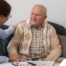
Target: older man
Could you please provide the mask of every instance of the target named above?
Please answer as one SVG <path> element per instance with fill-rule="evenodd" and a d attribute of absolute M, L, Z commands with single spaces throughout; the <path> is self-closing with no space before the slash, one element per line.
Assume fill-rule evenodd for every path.
<path fill-rule="evenodd" d="M 20 24 L 16 30 L 15 34 L 14 35 L 14 36 L 10 42 L 8 46 L 8 52 L 10 57 L 9 58 L 10 61 L 20 61 L 35 60 L 56 60 L 61 54 L 61 47 L 59 43 L 59 40 L 58 40 L 56 32 L 54 28 L 44 20 L 47 18 L 47 8 L 46 10 L 45 6 L 41 5 L 37 4 L 39 5 L 35 5 L 32 9 L 30 17 L 30 19 L 28 19 L 25 23 L 24 21 L 21 25 Z"/>

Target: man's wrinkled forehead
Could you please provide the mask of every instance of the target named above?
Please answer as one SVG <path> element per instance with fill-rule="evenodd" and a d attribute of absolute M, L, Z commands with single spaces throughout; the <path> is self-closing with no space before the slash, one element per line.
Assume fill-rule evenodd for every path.
<path fill-rule="evenodd" d="M 33 7 L 31 12 L 39 13 L 43 13 L 43 9 L 41 8 L 42 7 L 37 6 Z"/>
<path fill-rule="evenodd" d="M 33 7 L 31 12 L 35 10 L 36 11 L 38 12 L 39 11 L 45 14 L 46 14 L 46 8 L 45 7 L 36 5 L 36 6 Z"/>

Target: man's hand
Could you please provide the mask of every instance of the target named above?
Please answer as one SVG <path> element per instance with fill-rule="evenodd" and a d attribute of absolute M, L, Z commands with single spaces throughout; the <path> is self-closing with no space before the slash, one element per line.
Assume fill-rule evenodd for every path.
<path fill-rule="evenodd" d="M 18 54 L 14 54 L 10 56 L 9 59 L 10 62 L 15 61 L 21 61 L 21 59 L 19 55 Z"/>

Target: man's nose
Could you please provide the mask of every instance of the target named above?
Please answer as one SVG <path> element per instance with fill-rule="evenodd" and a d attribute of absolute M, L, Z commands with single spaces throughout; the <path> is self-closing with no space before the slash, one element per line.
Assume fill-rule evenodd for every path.
<path fill-rule="evenodd" d="M 33 18 L 36 18 L 36 15 L 33 15 Z"/>

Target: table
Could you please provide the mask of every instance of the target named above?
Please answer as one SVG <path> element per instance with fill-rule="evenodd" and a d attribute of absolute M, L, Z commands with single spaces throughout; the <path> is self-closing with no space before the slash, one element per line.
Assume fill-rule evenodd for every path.
<path fill-rule="evenodd" d="M 61 64 L 59 63 L 55 63 L 54 66 L 59 66 Z"/>
<path fill-rule="evenodd" d="M 54 66 L 59 66 L 62 61 L 55 61 Z"/>

